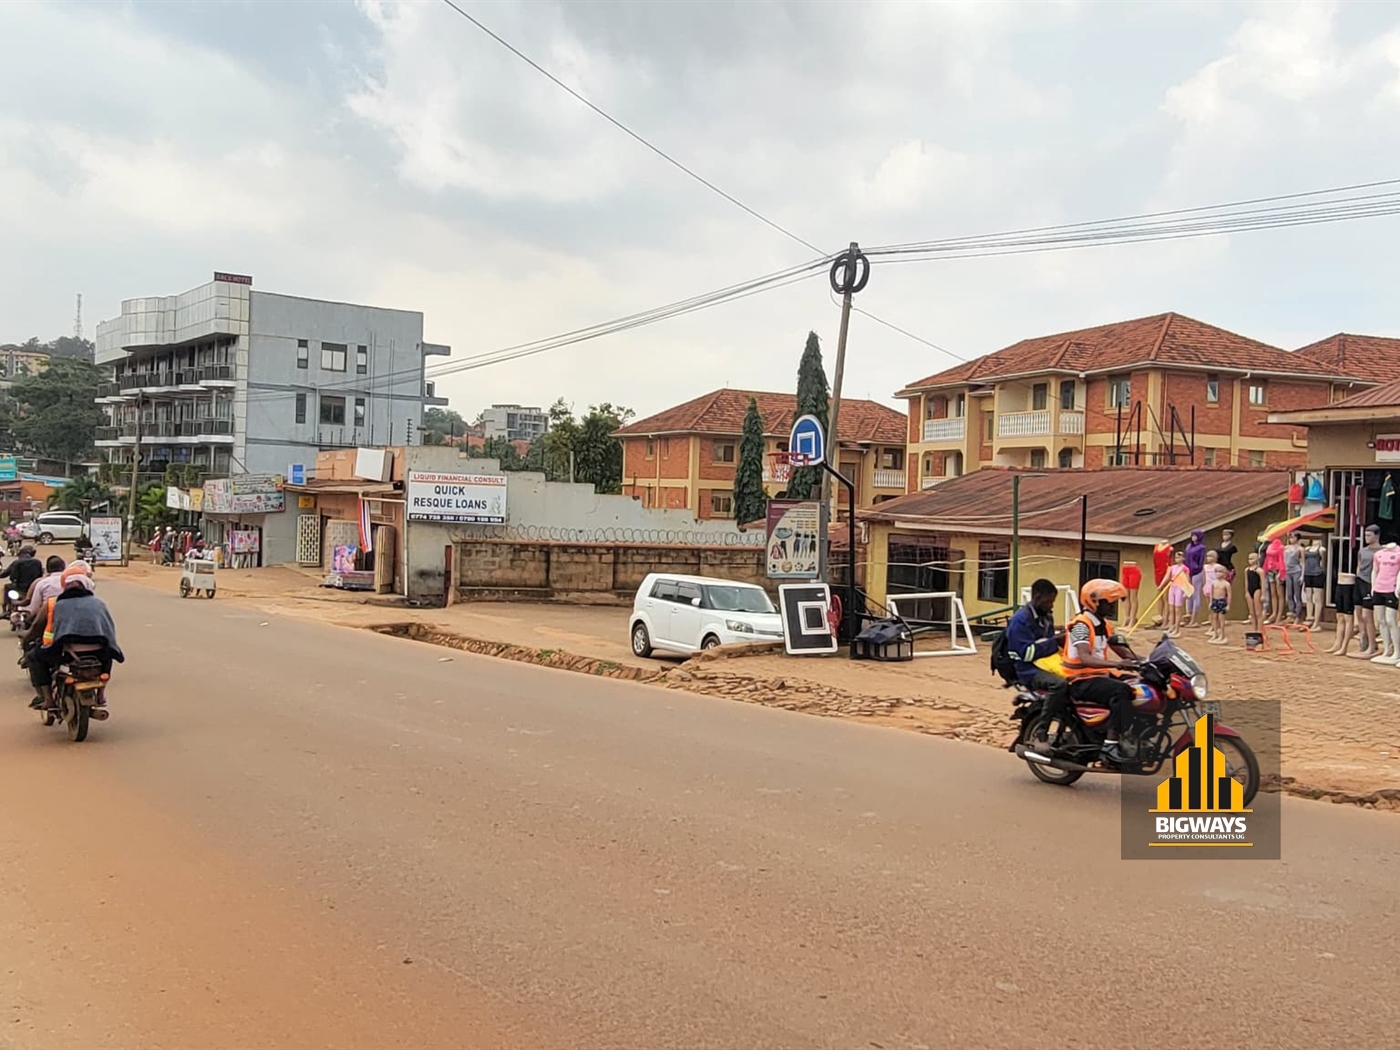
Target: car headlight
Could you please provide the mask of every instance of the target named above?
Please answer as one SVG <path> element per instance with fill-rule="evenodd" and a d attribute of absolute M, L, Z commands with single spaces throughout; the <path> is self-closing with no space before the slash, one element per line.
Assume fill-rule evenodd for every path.
<path fill-rule="evenodd" d="M 1208 681 L 1205 673 L 1198 673 L 1190 679 L 1191 688 L 1197 699 L 1203 701 L 1207 699 L 1208 695 Z"/>
<path fill-rule="evenodd" d="M 726 629 L 734 633 L 754 633 L 752 626 L 744 622 L 732 620 L 725 620 Z"/>

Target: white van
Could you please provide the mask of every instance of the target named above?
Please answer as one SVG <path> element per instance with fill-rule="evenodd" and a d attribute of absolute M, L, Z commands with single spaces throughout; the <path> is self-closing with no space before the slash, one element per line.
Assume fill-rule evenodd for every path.
<path fill-rule="evenodd" d="M 757 585 L 706 577 L 652 573 L 645 577 L 636 595 L 630 625 L 632 651 L 639 657 L 648 657 L 656 650 L 686 653 L 726 644 L 777 640 L 782 638 L 782 621 L 766 592 Z"/>

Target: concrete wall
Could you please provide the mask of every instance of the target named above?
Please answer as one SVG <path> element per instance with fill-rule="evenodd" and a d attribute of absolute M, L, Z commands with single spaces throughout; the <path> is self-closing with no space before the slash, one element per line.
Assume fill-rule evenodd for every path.
<path fill-rule="evenodd" d="M 497 597 L 527 597 L 548 598 L 590 596 L 630 600 L 644 577 L 652 571 L 714 577 L 757 584 L 776 591 L 765 575 L 764 548 L 734 548 L 534 543 L 493 540 L 460 540 L 455 543 L 456 598 L 464 600 Z"/>
<path fill-rule="evenodd" d="M 246 403 L 235 403 L 236 430 L 246 438 L 245 460 L 248 472 L 285 472 L 291 462 L 314 463 L 318 447 L 333 445 L 395 445 L 417 440 L 423 405 L 423 315 L 416 312 L 330 302 L 256 291 L 251 293 Z M 319 408 L 322 397 L 345 398 L 345 425 L 321 425 Z M 346 345 L 346 371 L 322 370 L 322 341 Z M 368 371 L 363 376 L 356 372 L 356 353 L 359 345 L 367 347 Z M 365 423 L 360 429 L 354 426 L 355 399 L 365 399 Z M 308 368 L 297 368 L 299 338 L 308 341 Z M 296 396 L 306 394 L 306 423 L 296 424 Z"/>
<path fill-rule="evenodd" d="M 1367 446 L 1379 434 L 1400 434 L 1400 421 L 1380 422 L 1361 422 L 1332 425 L 1317 424 L 1308 427 L 1308 467 L 1313 470 L 1332 468 L 1353 468 L 1378 469 L 1394 465 L 1377 463 L 1375 449 Z"/>

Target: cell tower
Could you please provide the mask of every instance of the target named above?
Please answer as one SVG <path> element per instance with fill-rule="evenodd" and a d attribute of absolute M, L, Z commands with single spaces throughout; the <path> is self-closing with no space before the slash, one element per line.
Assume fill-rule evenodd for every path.
<path fill-rule="evenodd" d="M 81 342 L 84 340 L 84 330 L 82 318 L 82 293 L 76 293 L 76 307 L 73 334 L 75 340 Z"/>

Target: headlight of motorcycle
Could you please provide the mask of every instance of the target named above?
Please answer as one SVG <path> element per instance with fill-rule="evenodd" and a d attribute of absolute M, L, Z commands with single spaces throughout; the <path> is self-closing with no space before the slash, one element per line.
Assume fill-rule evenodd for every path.
<path fill-rule="evenodd" d="M 728 630 L 735 633 L 754 633 L 752 626 L 745 622 L 732 620 L 726 620 L 725 623 Z"/>
<path fill-rule="evenodd" d="M 1205 673 L 1198 673 L 1191 678 L 1190 683 L 1193 692 L 1198 700 L 1203 701 L 1207 699 L 1208 695 L 1208 681 Z"/>
<path fill-rule="evenodd" d="M 14 601 L 19 599 L 20 595 L 16 590 L 9 590 L 7 595 L 10 601 Z"/>

